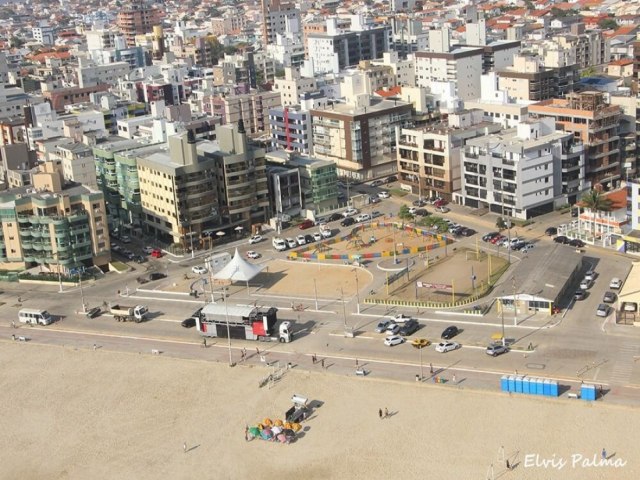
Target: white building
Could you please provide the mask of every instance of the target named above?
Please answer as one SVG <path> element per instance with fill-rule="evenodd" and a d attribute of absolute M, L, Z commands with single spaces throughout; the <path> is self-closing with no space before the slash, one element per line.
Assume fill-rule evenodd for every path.
<path fill-rule="evenodd" d="M 66 180 L 75 182 L 98 189 L 97 188 L 96 168 L 92 148 L 82 143 L 70 143 L 57 146 L 57 156 L 61 159 L 63 175 Z"/>
<path fill-rule="evenodd" d="M 291 106 L 298 105 L 300 101 L 299 98 L 301 94 L 312 92 L 317 90 L 316 80 L 313 78 L 302 77 L 296 68 L 287 67 L 284 69 L 285 73 L 285 78 L 276 78 L 274 81 L 274 85 L 273 90 L 280 93 L 281 96 L 282 106 Z"/>
<path fill-rule="evenodd" d="M 80 65 L 77 69 L 78 85 L 83 88 L 100 85 L 101 84 L 116 85 L 118 81 L 130 72 L 130 65 L 126 62 L 117 62 L 104 65 L 84 65 L 80 61 Z"/>
<path fill-rule="evenodd" d="M 498 89 L 498 78 L 496 72 L 491 72 L 481 76 L 481 97 L 477 99 L 465 101 L 464 104 L 466 109 L 481 109 L 484 113 L 484 120 L 499 123 L 505 128 L 515 128 L 519 123 L 528 119 L 528 110 L 526 102 L 519 102 L 515 99 L 510 97 L 506 92 Z"/>
<path fill-rule="evenodd" d="M 55 38 L 54 29 L 49 25 L 45 22 L 41 22 L 39 26 L 32 29 L 32 34 L 35 41 L 44 45 L 53 45 L 55 42 Z"/>

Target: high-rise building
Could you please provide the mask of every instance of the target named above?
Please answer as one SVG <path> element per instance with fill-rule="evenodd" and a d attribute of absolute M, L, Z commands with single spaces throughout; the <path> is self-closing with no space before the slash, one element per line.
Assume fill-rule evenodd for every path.
<path fill-rule="evenodd" d="M 118 12 L 117 21 L 117 26 L 125 37 L 128 46 L 132 47 L 136 45 L 135 36 L 145 34 L 152 32 L 154 26 L 161 22 L 160 11 L 145 0 L 132 0 Z"/>
<path fill-rule="evenodd" d="M 286 29 L 286 21 L 291 18 L 300 19 L 300 12 L 296 7 L 295 3 L 278 0 L 261 0 L 262 17 L 263 17 L 262 31 L 263 43 L 265 46 L 275 42 L 276 35 L 284 33 Z"/>

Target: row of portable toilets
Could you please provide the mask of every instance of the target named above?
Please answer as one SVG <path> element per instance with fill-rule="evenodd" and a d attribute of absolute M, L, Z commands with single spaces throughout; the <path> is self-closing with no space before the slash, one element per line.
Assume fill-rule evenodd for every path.
<path fill-rule="evenodd" d="M 501 390 L 505 392 L 556 397 L 559 397 L 559 386 L 557 381 L 549 379 L 538 378 L 519 375 L 503 375 L 500 380 Z M 596 400 L 596 389 L 595 385 L 582 384 L 580 398 L 584 400 Z"/>

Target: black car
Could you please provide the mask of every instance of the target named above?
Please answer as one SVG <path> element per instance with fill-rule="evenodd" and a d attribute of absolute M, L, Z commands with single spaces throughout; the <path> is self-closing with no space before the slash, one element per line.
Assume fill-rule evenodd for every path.
<path fill-rule="evenodd" d="M 476 232 L 476 231 L 470 228 L 466 228 L 466 227 L 462 229 L 459 234 L 466 237 L 469 237 L 475 234 Z"/>
<path fill-rule="evenodd" d="M 419 323 L 415 320 L 414 319 L 410 319 L 405 322 L 404 323 L 400 328 L 398 334 L 403 336 L 407 336 L 412 334 L 416 332 L 417 331 L 419 327 Z"/>
<path fill-rule="evenodd" d="M 460 331 L 459 331 L 458 327 L 454 326 L 449 326 L 442 332 L 441 337 L 443 339 L 448 340 L 454 337 L 459 334 Z"/>
<path fill-rule="evenodd" d="M 341 219 L 344 218 L 340 213 L 332 213 L 327 219 L 328 222 L 336 221 Z"/>
<path fill-rule="evenodd" d="M 569 245 L 573 247 L 581 248 L 585 246 L 585 244 L 582 240 L 578 239 L 574 239 L 569 241 Z"/>
<path fill-rule="evenodd" d="M 167 275 L 163 273 L 159 272 L 154 272 L 149 275 L 149 280 L 152 281 L 163 279 L 167 277 Z"/>
<path fill-rule="evenodd" d="M 352 217 L 346 217 L 348 218 L 344 218 L 344 219 L 340 224 L 341 226 L 346 227 L 355 224 L 355 219 Z"/>
<path fill-rule="evenodd" d="M 420 208 L 415 211 L 414 215 L 421 216 L 428 216 L 429 214 L 429 213 L 426 209 Z"/>
<path fill-rule="evenodd" d="M 562 244 L 566 244 L 570 242 L 570 238 L 569 240 L 566 236 L 558 236 L 552 240 L 556 243 Z"/>
<path fill-rule="evenodd" d="M 394 182 L 398 180 L 398 177 L 394 175 L 387 177 L 385 181 L 387 182 L 385 183 L 390 183 Z"/>
<path fill-rule="evenodd" d="M 192 317 L 186 319 L 181 322 L 182 327 L 186 328 L 190 328 L 195 327 L 196 323 L 196 319 Z"/>
<path fill-rule="evenodd" d="M 614 303 L 616 299 L 616 295 L 614 292 L 608 291 L 604 293 L 603 302 L 608 303 Z"/>
<path fill-rule="evenodd" d="M 99 307 L 94 307 L 86 311 L 86 317 L 91 319 L 96 317 L 100 315 L 101 313 L 101 308 Z"/>
<path fill-rule="evenodd" d="M 369 203 L 374 204 L 380 203 L 381 201 L 381 199 L 379 197 L 375 196 L 370 196 L 369 199 Z"/>
<path fill-rule="evenodd" d="M 426 206 L 429 203 L 424 199 L 419 199 L 412 202 L 413 206 L 422 207 Z"/>
<path fill-rule="evenodd" d="M 497 236 L 500 235 L 499 232 L 491 232 L 484 235 L 483 235 L 482 239 L 484 242 L 488 242 Z"/>
<path fill-rule="evenodd" d="M 579 209 L 572 209 L 571 212 L 571 217 L 576 218 L 574 217 L 578 217 L 579 213 Z"/>
<path fill-rule="evenodd" d="M 308 234 L 307 234 L 304 236 L 306 244 L 314 243 L 315 241 L 314 237 L 312 235 Z"/>
<path fill-rule="evenodd" d="M 556 235 L 558 231 L 556 227 L 550 227 L 545 230 L 545 235 L 550 236 Z"/>
<path fill-rule="evenodd" d="M 523 241 L 519 241 L 514 244 L 513 245 L 511 248 L 513 250 L 519 251 L 523 249 L 527 244 L 527 243 Z"/>

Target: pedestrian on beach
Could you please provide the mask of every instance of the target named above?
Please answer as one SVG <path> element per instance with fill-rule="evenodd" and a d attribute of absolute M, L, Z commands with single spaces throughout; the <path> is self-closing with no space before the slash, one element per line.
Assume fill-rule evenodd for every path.
<path fill-rule="evenodd" d="M 356 369 L 359 365 L 359 363 L 357 358 L 356 357 L 355 361 Z"/>
<path fill-rule="evenodd" d="M 325 367 L 325 361 L 324 359 L 325 358 L 321 359 L 321 365 L 324 370 Z"/>
<path fill-rule="evenodd" d="M 203 340 L 203 347 L 206 348 L 207 348 L 207 342 L 205 337 Z"/>
<path fill-rule="evenodd" d="M 603 448 L 601 454 L 602 459 L 605 460 L 606 460 L 607 457 L 605 448 Z"/>
<path fill-rule="evenodd" d="M 248 426 L 249 425 L 245 426 L 245 441 L 248 441 Z"/>
<path fill-rule="evenodd" d="M 183 444 L 183 450 L 185 454 L 187 451 L 187 445 L 185 441 Z"/>
<path fill-rule="evenodd" d="M 260 348 L 256 347 L 256 352 L 258 356 L 260 354 L 259 349 Z"/>
<path fill-rule="evenodd" d="M 452 381 L 455 385 L 456 381 L 456 376 L 454 373 L 452 377 Z"/>
<path fill-rule="evenodd" d="M 312 363 L 315 364 L 316 362 L 316 355 L 314 354 L 312 354 Z"/>
<path fill-rule="evenodd" d="M 93 346 L 93 350 L 96 351 L 97 347 L 97 346 L 94 342 Z"/>
<path fill-rule="evenodd" d="M 243 348 L 243 356 L 246 360 L 247 354 L 246 348 Z"/>
<path fill-rule="evenodd" d="M 12 328 L 16 329 L 14 328 L 16 328 L 15 321 L 12 321 Z"/>
<path fill-rule="evenodd" d="M 383 418 L 383 414 L 382 409 L 379 409 L 379 418 L 381 419 Z"/>
<path fill-rule="evenodd" d="M 430 364 L 430 374 L 434 375 L 433 374 L 434 372 L 432 364 L 430 362 L 429 366 Z"/>
<path fill-rule="evenodd" d="M 510 460 L 506 459 L 506 466 L 507 470 L 511 470 L 511 466 L 509 461 Z"/>
<path fill-rule="evenodd" d="M 384 410 L 384 418 L 387 418 L 388 416 L 388 410 L 386 407 Z"/>

